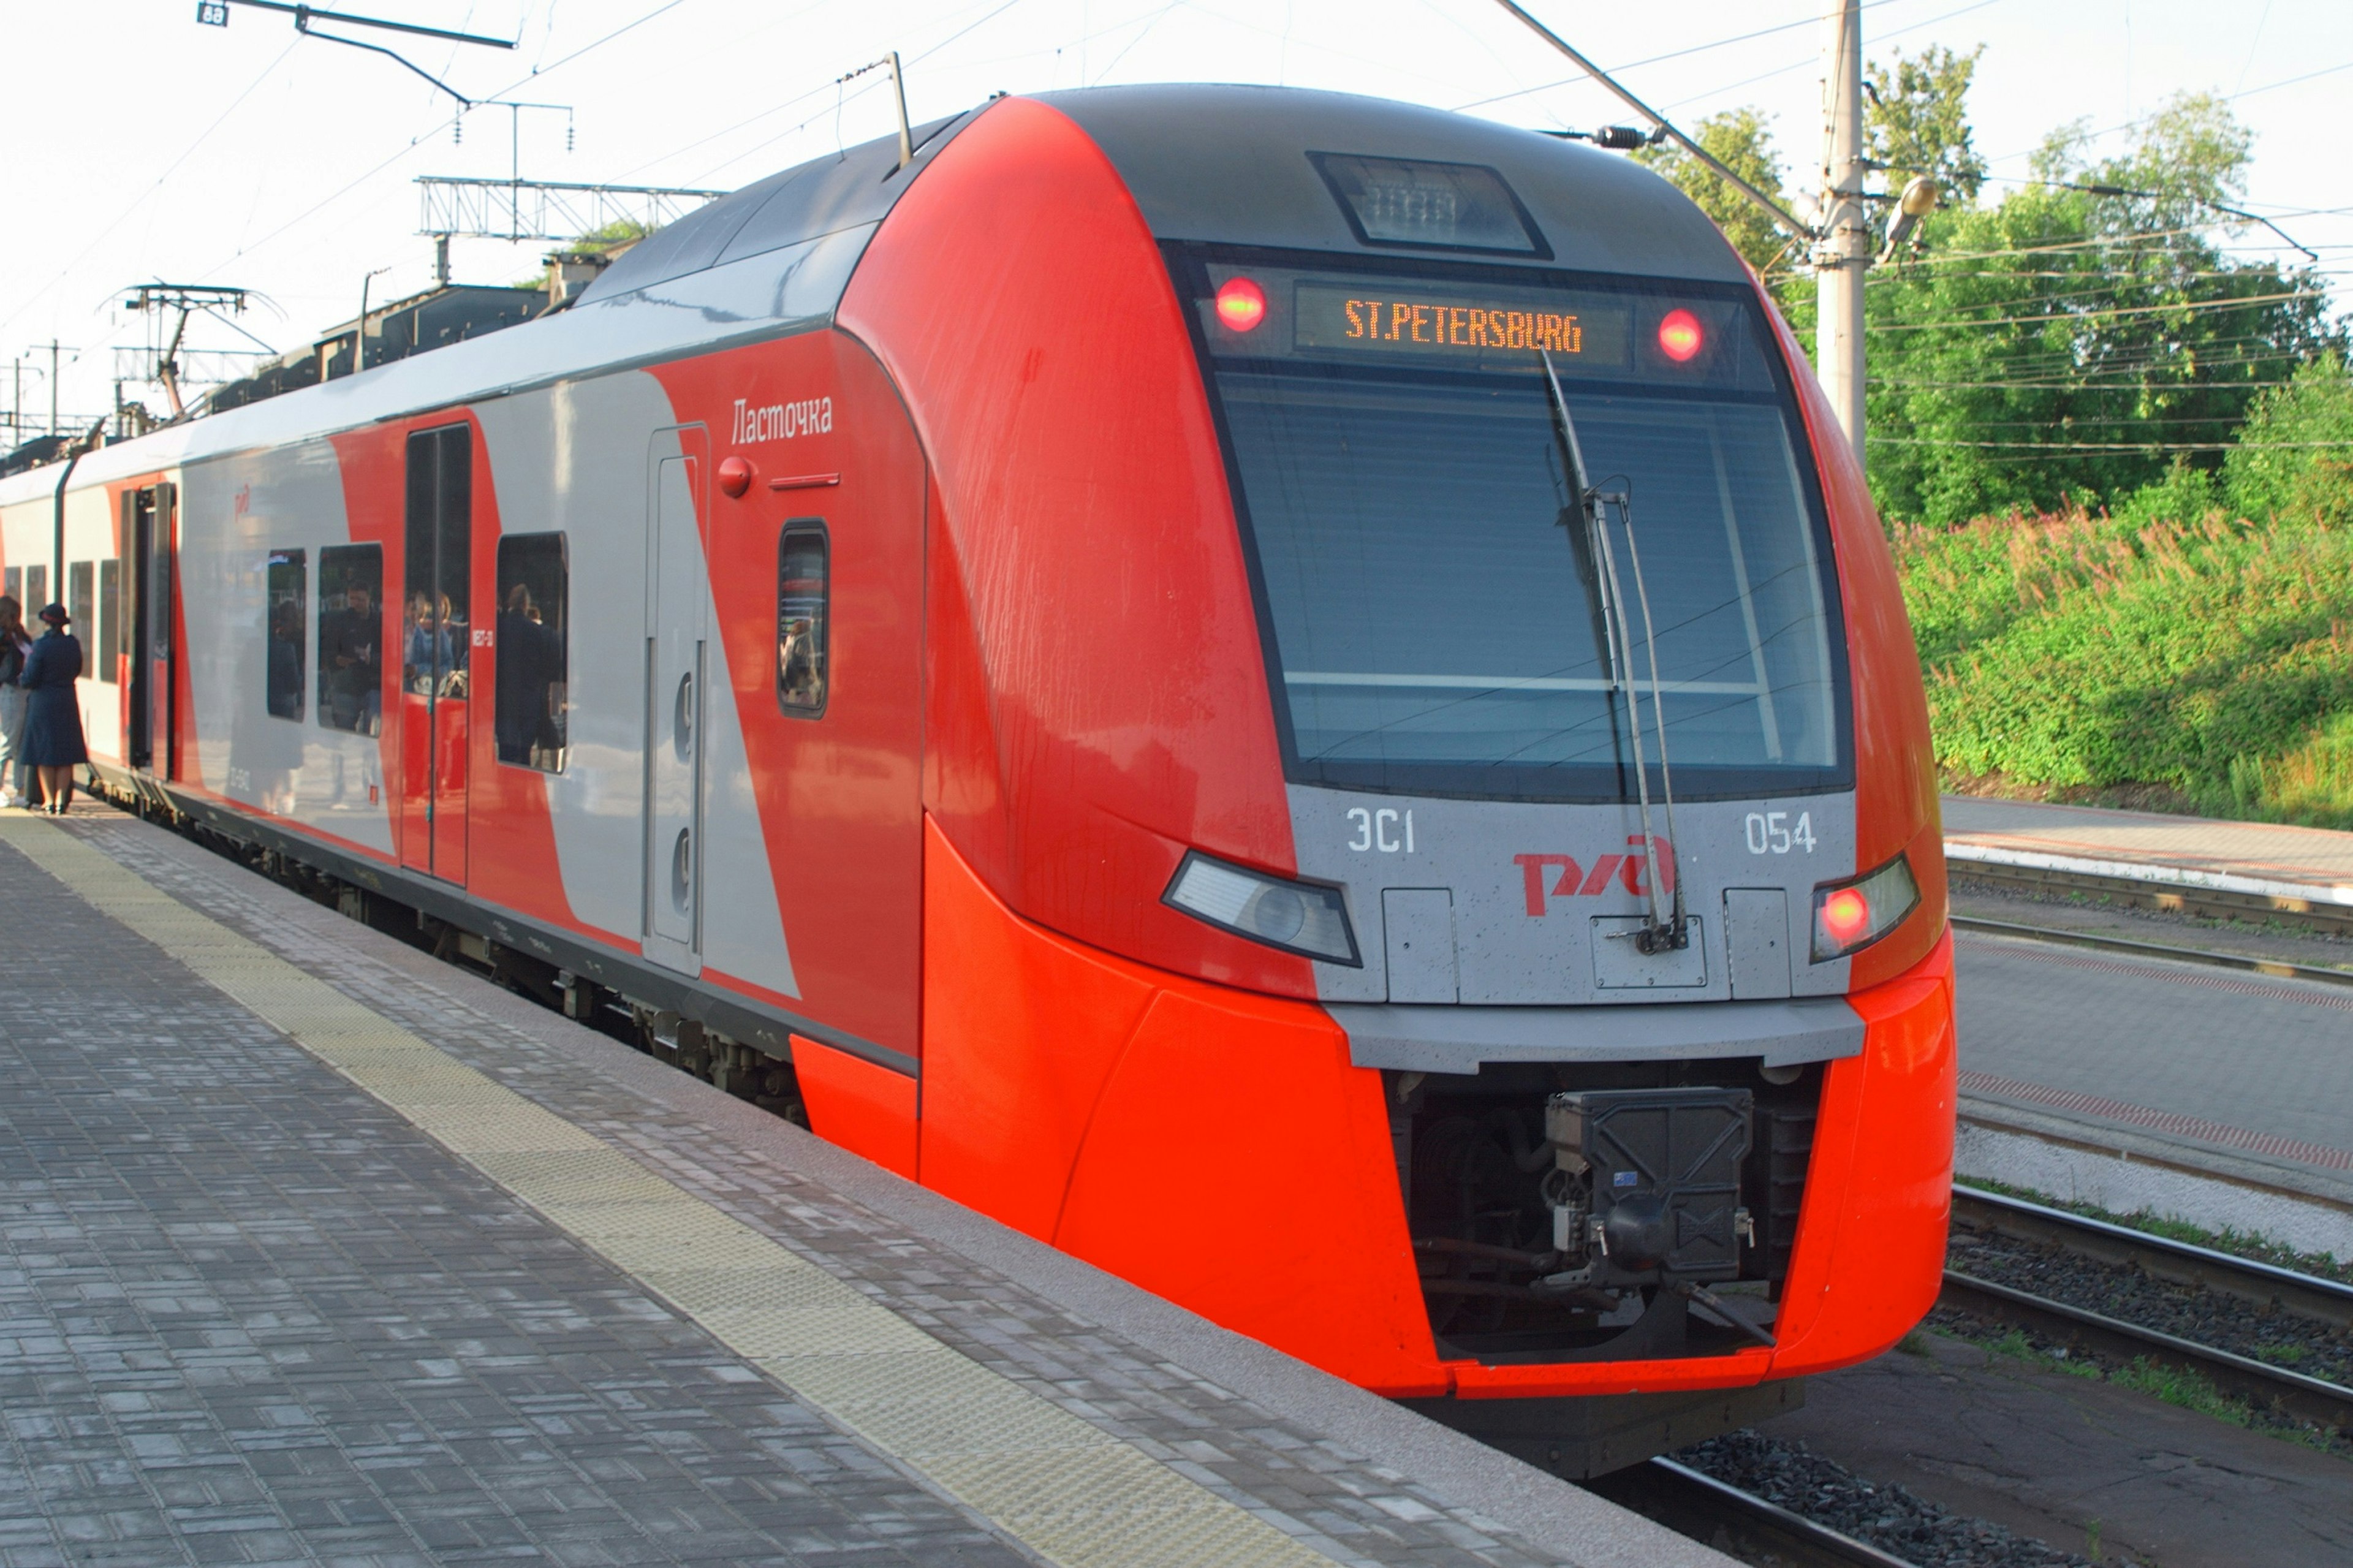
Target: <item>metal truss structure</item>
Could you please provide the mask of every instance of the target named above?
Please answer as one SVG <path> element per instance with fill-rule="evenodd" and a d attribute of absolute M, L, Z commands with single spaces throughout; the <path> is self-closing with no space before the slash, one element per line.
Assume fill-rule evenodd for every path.
<path fill-rule="evenodd" d="M 419 175 L 420 235 L 566 242 L 603 232 L 620 223 L 636 223 L 649 233 L 723 192 L 706 190 Z"/>

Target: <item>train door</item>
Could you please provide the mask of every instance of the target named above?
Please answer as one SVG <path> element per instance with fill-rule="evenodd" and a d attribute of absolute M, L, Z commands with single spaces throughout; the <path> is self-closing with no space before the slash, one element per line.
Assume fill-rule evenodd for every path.
<path fill-rule="evenodd" d="M 125 592 L 129 600 L 119 617 L 121 647 L 95 649 L 96 658 L 122 658 L 128 686 L 124 694 L 128 765 L 170 779 L 177 775 L 174 693 L 175 679 L 173 626 L 173 529 L 175 509 L 175 486 L 166 483 L 123 493 L 117 552 L 126 565 Z"/>
<path fill-rule="evenodd" d="M 412 433 L 406 443 L 401 712 L 402 864 L 460 884 L 466 879 L 470 686 L 472 437 L 470 426 L 461 424 Z"/>
<path fill-rule="evenodd" d="M 702 960 L 703 768 L 710 588 L 697 519 L 702 500 L 708 438 L 699 426 L 659 433 L 652 453 L 649 510 L 645 876 L 645 956 L 689 974 L 700 973 Z"/>

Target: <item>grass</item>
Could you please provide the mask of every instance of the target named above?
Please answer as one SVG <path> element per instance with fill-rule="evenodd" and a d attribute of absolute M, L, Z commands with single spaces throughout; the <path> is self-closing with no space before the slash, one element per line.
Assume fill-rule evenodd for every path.
<path fill-rule="evenodd" d="M 2179 465 L 2162 480 L 2121 499 L 2114 513 L 2081 509 L 1979 519 L 1953 528 L 1896 524 L 1891 536 L 1925 673 L 1939 757 L 1949 788 L 2353 828 L 2353 374 L 2338 355 L 2326 354 L 2256 401 L 2219 470 Z"/>
<path fill-rule="evenodd" d="M 2353 531 L 2315 517 L 2259 527 L 2216 510 L 2195 521 L 2140 521 L 2081 511 L 1979 520 L 1954 530 L 1899 525 L 1892 537 L 1925 672 L 1940 762 L 1954 787 L 2067 799 L 2135 797 L 2146 804 L 2234 817 L 2353 828 Z"/>
<path fill-rule="evenodd" d="M 2344 1455 L 2353 1452 L 2353 1436 L 2268 1410 L 2223 1392 L 2197 1372 L 2172 1368 L 2142 1357 L 2126 1363 L 2105 1364 L 2093 1356 L 2073 1354 L 2063 1347 L 2045 1347 L 2014 1326 L 1996 1335 L 1968 1331 L 1978 1321 L 1940 1311 L 1942 1321 L 1929 1331 L 1972 1343 L 1988 1352 L 2042 1370 L 2092 1381 L 2104 1381 L 2236 1426 L 2323 1451 Z"/>
<path fill-rule="evenodd" d="M 2221 1421 L 2243 1427 L 2253 1426 L 2254 1412 L 2248 1402 L 2221 1393 L 2209 1379 L 2192 1371 L 2156 1364 L 2143 1356 L 2108 1374 L 2110 1382 Z"/>
<path fill-rule="evenodd" d="M 2039 1344 L 2021 1329 L 2010 1326 L 1997 1335 L 1968 1332 L 1955 1324 L 1978 1321 L 1940 1310 L 1940 1326 L 1928 1330 L 1975 1343 L 1992 1352 L 2075 1377 L 2107 1381 L 2231 1424 L 2326 1451 L 2353 1453 L 2353 1436 L 2274 1414 L 2220 1390 L 2202 1375 L 2137 1359 L 2127 1364 L 2105 1365 L 2096 1359 Z M 2022 1187 L 1972 1176 L 1966 1184 L 2218 1251 L 2326 1278 L 2353 1282 L 2353 1264 L 2341 1263 L 2331 1255 L 2298 1252 L 2257 1235 L 2229 1228 L 2216 1231 L 2144 1212 L 2120 1215 Z M 2306 1357 L 2302 1347 L 2285 1346 L 2256 1352 L 2263 1359 L 2292 1369 Z M 1919 1354 L 1915 1331 L 1899 1348 Z"/>

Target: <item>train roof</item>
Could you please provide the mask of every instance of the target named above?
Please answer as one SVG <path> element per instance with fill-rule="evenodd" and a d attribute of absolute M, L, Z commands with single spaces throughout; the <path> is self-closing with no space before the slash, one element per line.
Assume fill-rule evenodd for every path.
<path fill-rule="evenodd" d="M 1330 158 L 1475 166 L 1501 177 L 1536 241 L 1519 254 L 1481 253 L 1482 262 L 1719 282 L 1743 281 L 1744 266 L 1704 214 L 1668 183 L 1631 161 L 1576 143 L 1450 111 L 1355 95 L 1260 86 L 1175 84 L 1091 89 L 1035 95 L 1078 124 L 1112 161 L 1158 238 L 1346 254 L 1461 258 L 1459 248 L 1368 240 L 1330 178 Z M 899 197 L 988 105 L 917 128 L 913 163 L 901 171 L 895 134 L 809 161 L 709 203 L 633 247 L 583 291 L 573 308 L 537 321 L 104 447 L 83 458 L 75 477 L 86 483 L 144 473 L 191 459 L 302 440 L 377 421 L 828 322 L 871 235 Z M 60 470 L 53 464 L 0 479 L 0 505 L 51 495 Z"/>
<path fill-rule="evenodd" d="M 1480 261 L 1727 282 L 1743 281 L 1745 268 L 1709 219 L 1670 184 L 1631 161 L 1586 145 L 1450 111 L 1357 95 L 1261 86 L 1169 84 L 1041 93 L 1038 100 L 1070 116 L 1109 155 L 1158 238 L 1365 254 L 1368 245 L 1319 163 L 1319 155 L 1474 166 L 1500 175 L 1535 228 L 1543 247 L 1517 256 L 1483 251 Z M 1385 254 L 1445 257 L 1457 247 L 1378 242 Z"/>

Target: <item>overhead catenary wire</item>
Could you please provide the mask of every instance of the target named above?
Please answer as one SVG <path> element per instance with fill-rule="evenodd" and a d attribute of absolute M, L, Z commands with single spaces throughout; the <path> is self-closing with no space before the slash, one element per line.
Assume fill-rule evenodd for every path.
<path fill-rule="evenodd" d="M 1816 237 L 1815 227 L 1789 212 L 1787 207 L 1738 174 L 1613 79 L 1514 0 L 1496 0 L 1497 4 L 1564 56 L 1583 68 L 1593 79 L 1651 123 L 1669 139 L 1746 197 L 1767 211 L 1779 226 L 1794 236 Z"/>
<path fill-rule="evenodd" d="M 2208 234 L 2217 226 L 2211 224 L 2174 225 L 2158 228 L 2091 235 L 2076 239 L 2049 241 L 1971 251 L 1932 251 L 1905 260 L 1904 270 L 2009 257 L 2061 254 L 2110 247 L 2124 247 L 2136 241 Z M 2283 212 L 2273 215 L 2284 218 L 2336 214 L 2343 209 L 2311 208 Z M 2265 252 L 2281 247 L 2264 247 Z"/>
<path fill-rule="evenodd" d="M 830 78 L 791 98 L 771 105 L 741 121 L 642 163 L 629 172 L 632 175 L 662 166 L 689 153 L 779 115 L 801 104 L 818 99 L 841 85 Z M 922 51 L 905 58 L 904 66 L 917 65 L 1023 1 L 1002 0 L 968 23 Z M 819 116 L 813 116 L 733 153 L 692 177 L 698 184 L 760 151 L 805 129 Z M 880 85 L 879 80 L 871 80 L 841 96 L 840 102 L 855 101 Z M 828 113 L 839 104 L 827 107 Z"/>
<path fill-rule="evenodd" d="M 2168 442 L 2052 443 L 1932 437 L 1900 437 L 1872 435 L 1868 437 L 1874 445 L 2085 453 L 2132 453 L 2232 451 L 2247 445 L 2240 442 Z M 2353 440 L 2283 442 L 2266 441 L 2257 444 L 2263 449 L 2353 449 Z"/>
<path fill-rule="evenodd" d="M 2216 101 L 2228 103 L 2353 69 L 2353 59 L 2307 71 L 2252 89 L 2246 89 L 2218 96 Z M 2083 134 L 2078 140 L 2086 142 L 2153 122 L 2165 111 L 2160 110 L 2136 117 Z M 2032 156 L 2038 149 L 2028 149 L 2018 152 L 2000 154 L 1989 159 L 1989 163 L 2005 163 L 2018 158 Z"/>
<path fill-rule="evenodd" d="M 2029 385 L 2066 376 L 2073 385 L 2082 376 L 2141 377 L 2140 382 L 2085 389 L 2162 392 L 2176 384 L 2162 378 L 2165 372 L 2189 356 L 2200 366 L 2221 371 L 2235 366 L 2274 366 L 2305 359 L 2302 351 L 2289 346 L 2267 343 L 2258 349 L 2242 349 L 2185 356 L 2173 345 L 2149 345 L 2131 353 L 2104 356 L 2086 362 L 2070 356 L 2037 355 L 2032 363 L 2017 365 L 2018 374 Z M 2014 380 L 1997 384 L 2018 385 L 2021 382 Z"/>
<path fill-rule="evenodd" d="M 447 117 L 348 183 L 265 234 L 261 238 L 241 245 L 230 261 L 266 246 L 353 192 L 406 157 L 453 122 Z M 534 75 L 541 78 L 579 59 L 681 5 L 686 0 L 668 0 L 538 70 Z M 1004 0 L 976 21 L 923 52 L 908 58 L 911 65 L 970 31 L 972 27 L 1019 4 L 1021 0 Z M 535 79 L 528 75 L 491 94 L 500 97 Z M 198 274 L 208 277 L 230 263 L 226 260 Z M 829 80 L 801 98 L 818 95 L 833 85 Z"/>
<path fill-rule="evenodd" d="M 229 258 L 197 272 L 198 279 L 207 279 L 236 260 L 271 242 L 347 195 L 411 153 L 429 137 L 434 137 L 455 122 L 457 116 L 447 117 L 361 174 L 255 241 L 241 244 Z M 664 3 L 614 29 L 544 68 L 539 68 L 488 96 L 498 98 L 578 59 L 686 3 L 686 0 L 664 0 Z"/>
<path fill-rule="evenodd" d="M 2209 282 L 2228 279 L 2276 291 L 2281 284 L 2303 284 L 2346 274 L 2299 269 L 2290 274 L 2268 273 L 2263 268 L 2250 268 L 2234 273 L 2173 275 L 2111 274 L 2103 280 L 2096 275 L 2084 275 L 2084 287 L 2051 289 L 2046 292 L 2004 292 L 1989 299 L 1947 300 L 1947 309 L 1968 311 L 2043 307 L 2054 310 L 2086 301 L 2137 298 L 2152 304 L 2158 302 L 2155 297 L 2193 282 Z M 2203 304 L 2221 304 L 2259 296 L 2202 292 L 2184 299 Z M 2298 292 L 2316 295 L 2326 290 L 2299 288 Z"/>
<path fill-rule="evenodd" d="M 1927 390 L 1974 390 L 2157 393 L 2214 390 L 2232 391 L 2274 389 L 2297 384 L 2292 379 L 2267 379 L 2239 381 L 2169 381 L 2155 384 L 2146 381 L 2108 383 L 2030 379 L 1993 380 L 1939 380 L 1874 374 L 1870 379 L 1874 385 Z"/>
<path fill-rule="evenodd" d="M 1963 326 L 2039 325 L 2087 321 L 2095 318 L 2184 313 L 2306 299 L 2326 299 L 2327 290 L 2295 290 L 2270 294 L 2150 305 L 2087 310 L 2083 311 L 2000 318 L 1951 317 L 1919 322 L 1881 323 L 1872 330 L 1883 332 L 1918 331 Z"/>
<path fill-rule="evenodd" d="M 2259 276 L 2261 264 L 2248 267 L 2177 271 L 2162 268 L 2139 269 L 2120 268 L 2068 269 L 2009 270 L 1988 269 L 1961 276 L 1967 279 L 2068 281 L 2084 285 L 2100 279 L 2113 279 L 2113 287 L 2147 286 Z M 2294 268 L 2295 275 L 2320 278 L 2353 276 L 2353 267 L 2305 266 Z M 1897 275 L 1877 275 L 1870 280 L 1874 287 L 1890 288 L 1911 280 Z M 2020 300 L 2064 297 L 2061 294 L 2044 295 L 2019 295 Z"/>
<path fill-rule="evenodd" d="M 2071 414 L 2061 423 L 2075 428 L 2100 426 L 2162 427 L 2171 426 L 2212 425 L 2236 426 L 2242 423 L 2242 416 L 2237 414 L 2217 415 L 2179 415 L 2164 414 L 2147 416 L 2119 415 L 2105 416 L 2095 411 Z M 1973 430 L 1997 430 L 2013 428 L 2051 430 L 2054 423 L 2051 418 L 1995 420 L 1970 418 L 1967 425 Z M 1912 427 L 1916 429 L 1920 424 L 1935 424 L 1931 421 L 1912 421 Z"/>
<path fill-rule="evenodd" d="M 375 165 L 356 180 L 332 195 L 314 204 L 294 217 L 269 229 L 259 238 L 240 244 L 236 254 L 239 256 L 248 255 L 265 247 L 281 243 L 288 232 L 316 219 L 320 213 L 332 207 L 334 201 L 348 198 L 352 193 L 364 185 L 368 180 L 379 177 L 404 154 L 396 153 L 394 157 Z M 562 68 L 568 63 L 657 18 L 678 8 L 685 0 L 670 0 L 666 4 L 653 6 L 643 14 L 534 72 L 538 74 Z M 1649 60 L 1633 62 L 1637 66 L 1680 56 L 1699 54 L 1706 50 L 1743 42 L 1814 24 L 1812 17 L 1803 20 L 1772 27 L 1758 28 L 1726 38 L 1672 51 L 1664 56 L 1651 57 Z M 1019 0 L 1005 0 L 1005 4 L 986 6 L 983 14 L 953 35 L 923 53 L 911 58 L 911 63 L 953 43 L 955 38 L 995 16 L 1013 8 Z M 1124 29 L 1133 30 L 1140 24 L 1145 31 L 1174 9 L 1182 7 L 1187 0 L 1171 0 L 1171 4 L 1150 12 L 1147 20 L 1143 13 L 1123 25 Z M 1947 316 L 1936 321 L 1897 324 L 1896 330 L 1917 331 L 1942 324 L 1968 325 L 1993 325 L 1990 321 L 1957 319 Z M 2233 305 L 2253 301 L 2226 300 L 2214 301 L 2200 301 L 2180 305 L 2144 306 L 2144 310 L 2176 310 L 2186 308 L 2227 309 Z M 349 230 L 353 226 L 347 221 L 350 213 L 348 208 L 320 226 L 321 230 L 329 233 L 339 233 Z M 723 139 L 739 132 L 753 121 L 744 121 L 689 146 Z M 1957 264 L 1958 258 L 1931 255 L 1914 263 L 1920 266 Z M 735 161 L 754 156 L 759 147 L 765 147 L 782 138 L 769 138 L 759 142 L 756 148 L 736 154 Z M 754 120 L 775 115 L 791 108 L 789 100 L 786 104 L 770 106 Z M 1978 301 L 1966 308 L 1980 311 L 1998 310 L 1993 301 Z M 1542 87 L 1516 90 L 1514 94 L 1501 95 L 1504 98 L 1515 98 L 1545 90 Z M 2032 308 L 2042 308 L 2047 299 L 2039 297 L 2020 301 L 2021 305 Z M 1863 0 L 1864 5 L 1874 10 L 1892 3 L 1892 0 Z M 2105 236 L 2078 243 L 2090 246 L 2112 243 Z M 307 251 L 314 247 L 311 237 L 306 235 L 297 247 Z M 2024 256 L 2024 251 L 1986 253 L 1994 256 L 2014 255 Z M 1889 279 L 1875 277 L 1870 280 L 1875 286 L 1889 282 Z M 976 6 L 964 13 L 968 16 L 984 7 Z M 1882 324 L 1873 323 L 1873 331 L 1886 330 Z M 1919 26 L 1932 25 L 1938 18 L 1931 18 Z M 815 90 L 815 95 L 821 95 L 826 89 L 822 86 Z M 2194 274 L 2190 277 L 2202 279 L 2207 274 Z M 1972 5 L 1960 8 L 1965 11 L 1978 8 Z M 2101 313 L 2094 310 L 2090 316 L 2094 319 Z M 518 79 L 519 83 L 531 79 L 527 76 Z M 1989 4 L 1991 0 L 1979 0 L 1979 4 Z M 2315 72 L 2308 75 L 2323 75 L 2327 72 Z M 1135 40 L 1132 38 L 1128 40 L 1131 47 Z M 1959 12 L 1948 12 L 1945 15 L 1956 15 Z M 2267 89 L 2260 88 L 2252 90 L 2260 91 Z M 217 274 L 218 268 L 210 272 Z"/>
<path fill-rule="evenodd" d="M 1819 65 L 1818 57 L 1809 57 L 1733 82 L 1721 85 L 1672 102 L 1664 106 L 1668 110 L 1677 110 L 1729 93 L 1756 83 Z M 1972 0 L 1958 8 L 1877 34 L 1881 41 L 1922 29 L 1995 4 L 1999 0 Z"/>
<path fill-rule="evenodd" d="M 0 332 L 15 323 L 26 309 L 47 295 L 94 253 L 122 224 L 151 200 L 168 180 L 292 54 L 301 40 L 298 37 L 267 65 L 205 129 L 184 145 L 177 156 L 49 280 L 20 300 L 15 310 L 0 319 Z"/>
<path fill-rule="evenodd" d="M 2031 372 L 2021 377 L 2003 380 L 1911 383 L 1898 377 L 1872 380 L 1874 386 L 1927 393 L 1973 389 L 2037 395 L 2056 393 L 2097 397 L 2132 396 L 2162 399 L 2192 393 L 2253 393 L 2297 384 L 2290 379 L 2269 374 L 2235 384 L 2169 382 L 2158 372 L 2147 369 L 2126 369 L 2103 373 L 2119 378 L 2106 381 L 2086 381 L 2064 378 L 2053 371 Z M 2284 352 L 2238 362 L 2269 371 L 2298 362 L 2296 355 Z"/>
<path fill-rule="evenodd" d="M 1810 16 L 1684 47 L 1607 68 L 1614 75 L 1799 28 L 1820 26 L 1818 17 Z M 1451 112 L 1462 112 L 1587 81 L 1588 78 L 1581 74 L 1451 106 Z M 1873 10 L 1897 0 L 1864 0 L 1861 9 Z"/>
<path fill-rule="evenodd" d="M 2004 364 L 2020 374 L 2128 374 L 2158 368 L 2182 367 L 2196 374 L 2200 367 L 2222 370 L 2251 363 L 2305 356 L 2303 345 L 2284 343 L 2267 333 L 2237 333 L 2199 342 L 2186 363 L 2177 343 L 2143 339 L 2085 353 L 2079 345 L 2040 348 L 2017 347 L 2004 355 Z M 1915 363 L 1934 363 L 1932 354 Z"/>

